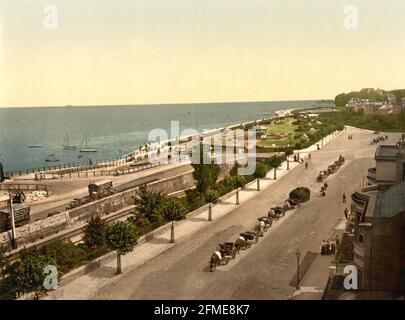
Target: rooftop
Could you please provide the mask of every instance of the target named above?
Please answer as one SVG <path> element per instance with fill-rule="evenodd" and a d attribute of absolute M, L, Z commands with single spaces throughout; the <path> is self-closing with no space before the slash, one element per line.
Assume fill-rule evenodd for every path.
<path fill-rule="evenodd" d="M 384 192 L 380 192 L 378 193 L 374 212 L 374 216 L 385 217 L 392 217 L 397 214 L 405 211 L 405 182 L 396 185 Z"/>
<path fill-rule="evenodd" d="M 394 159 L 400 156 L 400 150 L 398 146 L 396 145 L 380 145 L 376 150 L 375 156 L 375 160 L 387 160 Z"/>

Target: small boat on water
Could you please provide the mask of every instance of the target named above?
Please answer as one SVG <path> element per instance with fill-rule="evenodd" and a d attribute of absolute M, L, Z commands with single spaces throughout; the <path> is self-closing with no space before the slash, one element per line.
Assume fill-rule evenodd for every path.
<path fill-rule="evenodd" d="M 76 150 L 76 146 L 70 145 L 69 144 L 69 139 L 67 133 L 64 140 L 63 149 L 66 150 Z"/>
<path fill-rule="evenodd" d="M 51 154 L 44 160 L 47 162 L 58 162 L 59 160 L 60 159 L 56 158 L 55 154 Z"/>
<path fill-rule="evenodd" d="M 82 147 L 84 142 L 84 144 L 85 147 L 80 149 L 79 151 L 82 152 L 97 152 L 97 149 L 93 148 L 90 148 L 89 149 L 87 141 L 88 143 L 87 133 L 85 134 L 85 138 L 83 142 L 82 143 Z"/>
<path fill-rule="evenodd" d="M 44 146 L 41 144 L 32 144 L 34 145 L 29 145 L 28 148 L 41 148 Z"/>

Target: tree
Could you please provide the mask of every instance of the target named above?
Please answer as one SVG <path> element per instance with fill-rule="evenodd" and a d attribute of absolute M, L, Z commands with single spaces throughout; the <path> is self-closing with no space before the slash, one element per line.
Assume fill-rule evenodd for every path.
<path fill-rule="evenodd" d="M 134 247 L 137 243 L 137 233 L 134 224 L 128 221 L 124 222 L 123 221 L 119 221 L 108 226 L 106 236 L 107 243 L 110 248 L 111 249 L 117 252 L 117 274 L 120 274 L 122 272 L 121 265 L 121 256 L 133 251 Z"/>
<path fill-rule="evenodd" d="M 5 275 L 6 277 L 7 270 L 9 266 L 9 262 L 7 258 L 6 258 L 2 252 L 0 252 L 0 279 L 2 279 Z"/>
<path fill-rule="evenodd" d="M 102 246 L 105 242 L 106 225 L 105 221 L 103 221 L 99 215 L 96 216 L 91 218 L 87 225 L 85 226 L 84 231 L 83 239 L 84 243 L 87 248 L 93 249 L 97 247 Z"/>
<path fill-rule="evenodd" d="M 193 177 L 196 182 L 196 188 L 198 192 L 204 193 L 210 188 L 214 188 L 218 178 L 220 169 L 218 165 L 216 165 L 210 157 L 208 152 L 206 152 L 202 143 L 200 143 L 198 152 L 199 150 L 199 157 L 195 156 L 193 160 L 192 166 L 194 169 L 193 173 Z"/>
<path fill-rule="evenodd" d="M 301 202 L 305 202 L 309 200 L 310 198 L 310 189 L 306 187 L 300 187 L 296 188 L 290 192 L 289 197 L 291 199 L 297 200 Z"/>
<path fill-rule="evenodd" d="M 206 201 L 210 203 L 214 203 L 218 200 L 219 196 L 219 192 L 215 189 L 214 189 L 211 188 L 206 191 L 205 196 Z"/>
<path fill-rule="evenodd" d="M 148 190 L 144 186 L 140 188 L 136 198 L 135 199 L 135 204 L 137 207 L 136 209 L 137 213 L 148 219 L 152 223 L 162 223 L 164 220 L 164 216 L 158 210 L 164 200 L 164 196 L 160 193 Z"/>
<path fill-rule="evenodd" d="M 170 197 L 166 197 L 164 201 L 161 203 L 159 208 L 158 209 L 160 213 L 164 216 L 167 221 L 180 220 L 184 219 L 188 211 L 188 206 L 186 201 L 184 198 Z"/>
<path fill-rule="evenodd" d="M 42 294 L 46 292 L 47 288 L 45 288 L 44 283 L 47 276 L 45 272 L 47 266 L 53 266 L 57 268 L 57 264 L 53 258 L 41 254 L 37 248 L 33 248 L 23 252 L 20 257 L 19 261 L 13 263 L 10 276 L 14 281 L 18 291 L 23 292 L 35 292 L 35 297 L 38 298 Z M 57 276 L 57 280 L 59 280 L 59 273 Z"/>
<path fill-rule="evenodd" d="M 257 164 L 256 162 L 256 168 L 254 173 L 254 177 L 257 178 L 262 178 L 266 177 L 268 169 L 266 165 L 263 163 L 258 162 Z"/>
<path fill-rule="evenodd" d="M 88 259 L 86 250 L 74 244 L 68 240 L 57 239 L 50 242 L 45 245 L 40 249 L 40 253 L 45 256 L 49 257 L 55 260 L 58 266 L 60 276 L 72 269 L 85 263 Z"/>

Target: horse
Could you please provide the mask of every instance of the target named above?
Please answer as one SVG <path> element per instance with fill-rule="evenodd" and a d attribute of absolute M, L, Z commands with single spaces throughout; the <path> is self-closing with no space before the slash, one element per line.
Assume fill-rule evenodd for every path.
<path fill-rule="evenodd" d="M 265 223 L 263 221 L 259 221 L 257 225 L 256 226 L 256 230 L 258 231 L 258 235 L 261 236 L 265 235 L 264 234 L 264 229 Z"/>
<path fill-rule="evenodd" d="M 246 248 L 246 239 L 245 241 L 244 237 L 240 236 L 235 242 L 235 245 L 236 253 L 239 253 L 240 250 L 245 250 Z"/>
<path fill-rule="evenodd" d="M 277 221 L 279 218 L 279 217 L 276 213 L 274 209 L 272 209 L 274 208 L 270 209 L 268 213 L 268 217 L 272 219 Z"/>
<path fill-rule="evenodd" d="M 222 257 L 221 253 L 219 251 L 215 251 L 211 256 L 210 261 L 210 270 L 211 272 L 215 271 L 216 267 L 221 264 Z"/>

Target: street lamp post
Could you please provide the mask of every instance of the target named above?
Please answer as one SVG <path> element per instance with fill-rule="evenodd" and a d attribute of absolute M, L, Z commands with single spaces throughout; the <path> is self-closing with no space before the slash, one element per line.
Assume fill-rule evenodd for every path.
<path fill-rule="evenodd" d="M 170 243 L 175 243 L 175 239 L 174 226 L 174 221 L 172 221 L 171 230 L 171 236 Z"/>
<path fill-rule="evenodd" d="M 287 162 L 287 170 L 289 170 L 289 157 L 287 154 L 286 158 Z"/>
<path fill-rule="evenodd" d="M 9 192 L 10 210 L 10 214 L 12 230 L 12 247 L 13 249 L 17 249 L 16 236 L 15 219 L 13 203 L 13 197 L 11 193 L 12 192 Z"/>
<path fill-rule="evenodd" d="M 257 191 L 260 191 L 260 178 L 257 178 Z"/>
<path fill-rule="evenodd" d="M 277 167 L 274 167 L 274 180 L 277 180 Z"/>
<path fill-rule="evenodd" d="M 239 205 L 240 204 L 239 199 L 239 188 L 237 188 L 236 191 L 236 205 Z"/>
<path fill-rule="evenodd" d="M 208 210 L 208 221 L 212 221 L 212 205 L 210 202 Z"/>
<path fill-rule="evenodd" d="M 301 254 L 298 248 L 296 252 L 297 264 L 297 280 L 296 287 L 297 291 L 299 289 L 300 275 L 300 256 Z"/>

